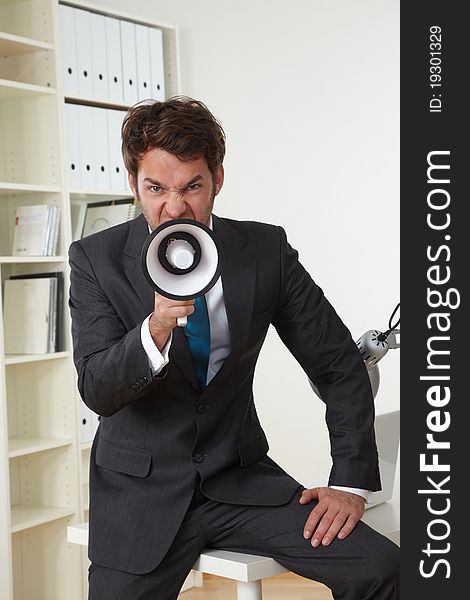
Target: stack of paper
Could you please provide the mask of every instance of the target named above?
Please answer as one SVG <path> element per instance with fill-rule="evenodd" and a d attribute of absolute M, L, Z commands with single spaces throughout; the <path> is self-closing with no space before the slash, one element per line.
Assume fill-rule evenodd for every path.
<path fill-rule="evenodd" d="M 6 354 L 44 354 L 59 351 L 62 345 L 61 334 L 62 330 L 63 298 L 63 272 L 58 272 L 13 276 L 5 281 L 4 294 L 4 341 Z"/>
<path fill-rule="evenodd" d="M 13 237 L 13 241 L 12 256 L 52 256 L 56 254 L 59 230 L 60 212 L 60 208 L 51 205 L 44 204 L 40 205 L 26 205 L 18 206 L 16 210 Z"/>

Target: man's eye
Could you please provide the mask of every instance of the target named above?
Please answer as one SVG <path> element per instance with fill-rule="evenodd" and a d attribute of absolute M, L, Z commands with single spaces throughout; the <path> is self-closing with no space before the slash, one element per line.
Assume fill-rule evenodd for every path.
<path fill-rule="evenodd" d="M 202 184 L 196 183 L 189 185 L 187 188 L 188 191 L 196 191 L 200 189 L 201 185 Z"/>
<path fill-rule="evenodd" d="M 153 193 L 158 193 L 160 192 L 162 188 L 160 186 L 154 185 L 149 188 Z"/>

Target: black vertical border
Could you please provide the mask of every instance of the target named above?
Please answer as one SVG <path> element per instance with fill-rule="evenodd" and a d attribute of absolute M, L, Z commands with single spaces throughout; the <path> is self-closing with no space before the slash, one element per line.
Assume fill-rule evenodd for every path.
<path fill-rule="evenodd" d="M 465 91 L 470 59 L 468 23 L 463 14 L 465 3 L 426 0 L 401 3 L 400 91 L 401 95 L 401 330 L 403 334 L 401 349 L 401 546 L 402 598 L 433 600 L 468 596 L 465 540 L 470 529 L 463 509 L 468 504 L 465 481 L 470 481 L 470 434 L 467 417 L 468 391 L 466 376 L 470 371 L 468 343 L 468 280 L 470 276 L 470 220 L 466 215 L 470 199 L 465 183 L 470 169 L 468 142 L 470 135 L 469 103 Z M 429 414 L 439 409 L 441 422 L 450 417 L 450 426 L 444 431 L 433 434 L 436 440 L 450 442 L 450 449 L 426 450 Z M 428 152 L 449 151 L 450 155 L 437 157 L 433 161 L 449 165 L 450 184 L 435 184 L 427 180 Z M 437 51 L 438 46 L 430 47 L 432 26 L 441 28 L 440 62 L 442 79 L 440 88 L 430 86 L 431 51 Z M 451 351 L 449 355 L 441 355 L 434 363 L 451 365 L 449 370 L 428 368 L 428 344 L 431 336 L 450 336 L 448 341 L 433 341 L 433 347 Z M 460 296 L 460 306 L 453 308 L 428 306 L 428 288 L 440 291 L 444 296 L 452 287 L 451 304 Z M 430 406 L 426 391 L 433 385 L 448 386 L 451 394 L 448 404 L 438 408 Z M 428 194 L 433 188 L 446 190 L 450 196 L 450 206 L 440 211 L 428 207 Z M 438 462 L 450 466 L 450 472 L 424 472 L 420 467 L 420 456 L 427 452 L 426 462 L 430 462 L 434 453 L 438 454 Z M 449 332 L 438 332 L 435 319 L 428 323 L 429 314 L 438 312 L 446 314 L 441 323 L 450 322 Z M 439 265 L 439 279 L 450 273 L 448 283 L 434 284 L 429 281 L 428 268 Z M 445 230 L 434 230 L 427 224 L 428 212 L 434 221 L 444 223 L 448 212 L 451 222 Z M 449 382 L 420 380 L 421 375 L 449 375 Z M 441 112 L 430 112 L 430 101 L 439 98 L 442 103 Z M 447 493 L 419 493 L 418 490 L 436 490 L 436 485 Z M 445 193 L 437 193 L 431 197 L 437 201 L 446 199 Z M 433 171 L 444 180 L 444 171 Z M 437 511 L 446 511 L 439 515 L 430 513 L 430 509 Z M 435 481 L 435 487 L 427 479 L 428 475 Z M 429 260 L 428 252 L 437 259 Z M 448 483 L 440 483 L 449 475 Z"/>

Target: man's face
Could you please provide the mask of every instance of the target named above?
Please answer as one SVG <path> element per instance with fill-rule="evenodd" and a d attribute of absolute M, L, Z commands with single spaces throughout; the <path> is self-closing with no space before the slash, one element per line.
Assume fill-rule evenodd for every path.
<path fill-rule="evenodd" d="M 146 152 L 140 162 L 136 180 L 129 174 L 129 183 L 132 190 L 141 203 L 143 213 L 152 230 L 165 222 L 181 218 L 193 219 L 208 226 L 215 198 L 223 184 L 224 174 L 223 167 L 219 166 L 214 181 L 204 158 L 184 161 L 180 160 L 176 156 L 158 148 L 153 148 Z"/>

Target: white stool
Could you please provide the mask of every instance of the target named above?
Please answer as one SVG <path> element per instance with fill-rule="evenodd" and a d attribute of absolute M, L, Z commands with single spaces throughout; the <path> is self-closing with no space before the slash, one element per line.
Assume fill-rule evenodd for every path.
<path fill-rule="evenodd" d="M 237 581 L 237 600 L 262 600 L 262 579 L 284 573 L 288 570 L 272 559 L 267 557 L 239 553 L 227 551 L 209 549 L 204 551 L 194 565 L 192 570 L 235 580 Z M 67 542 L 88 546 L 88 523 L 84 523 L 67 527 Z"/>

